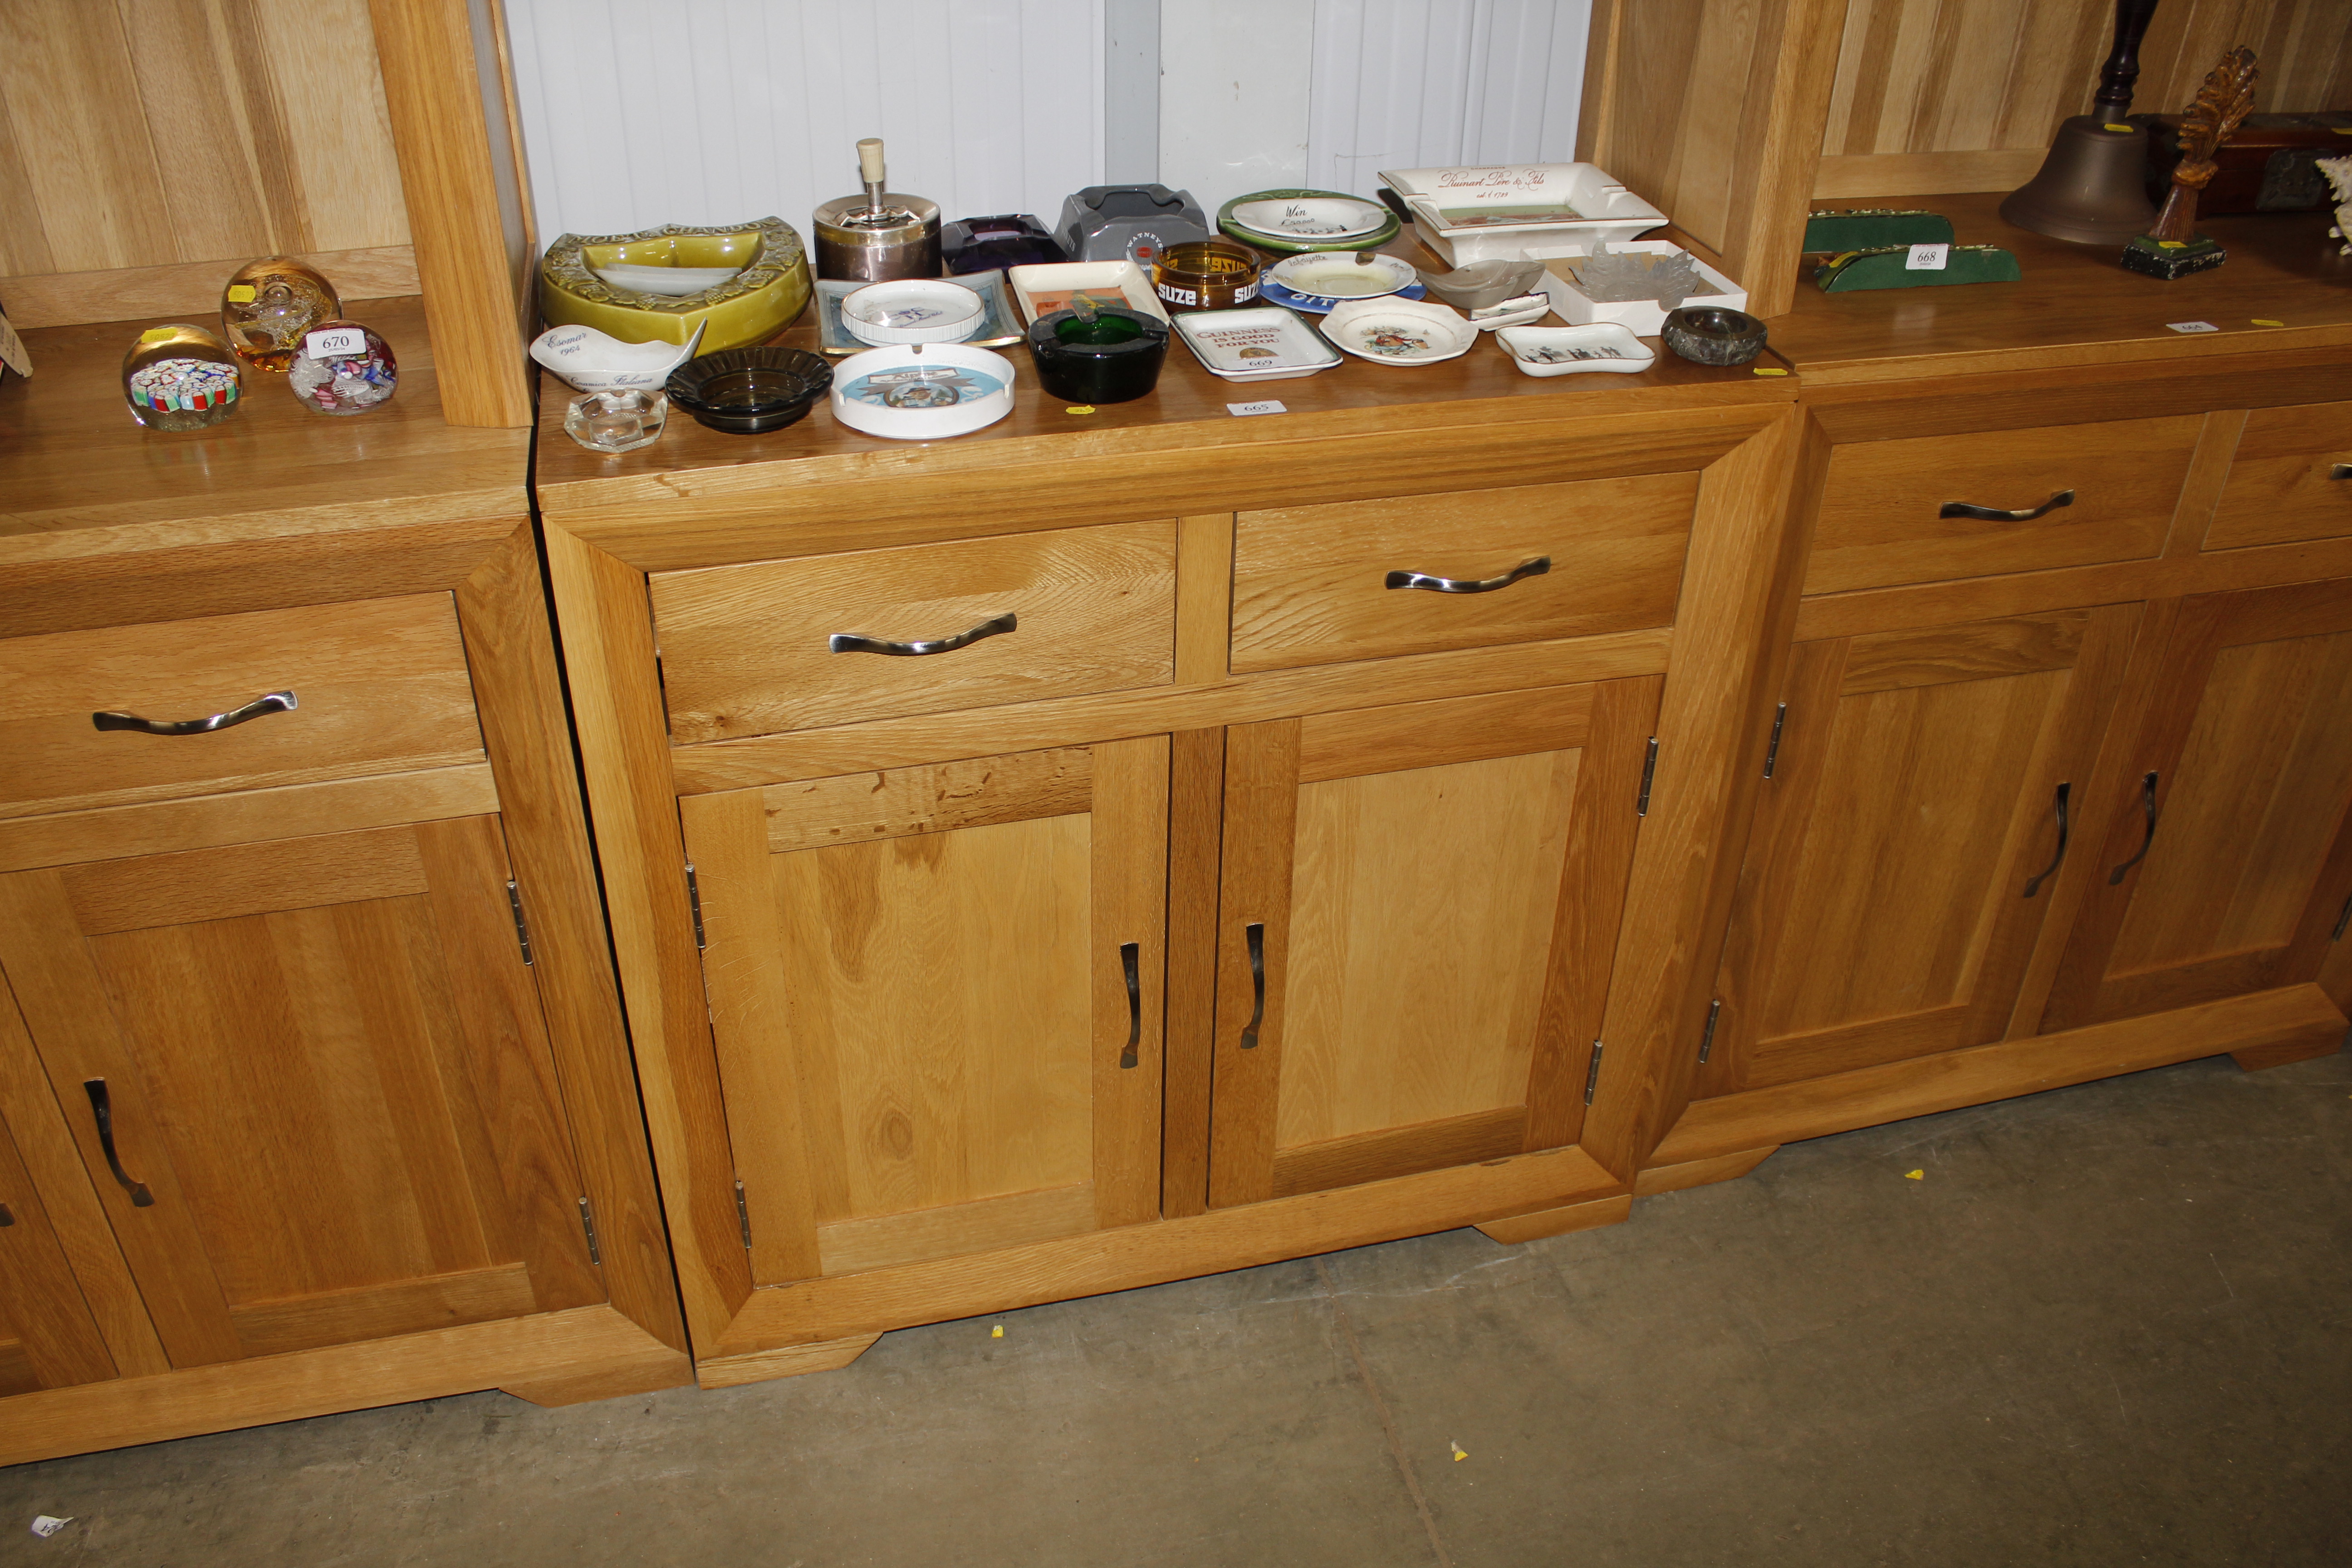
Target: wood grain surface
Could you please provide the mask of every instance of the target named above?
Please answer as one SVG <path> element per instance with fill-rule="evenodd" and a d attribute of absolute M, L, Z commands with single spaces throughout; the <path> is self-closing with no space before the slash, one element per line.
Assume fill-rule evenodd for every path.
<path fill-rule="evenodd" d="M 2230 467 L 2227 482 L 2204 538 L 2204 549 L 2218 550 L 2352 534 L 2352 477 L 2338 476 L 2337 469 L 2352 463 L 2352 404 L 2336 404 L 2257 409 L 2248 415 Z"/>

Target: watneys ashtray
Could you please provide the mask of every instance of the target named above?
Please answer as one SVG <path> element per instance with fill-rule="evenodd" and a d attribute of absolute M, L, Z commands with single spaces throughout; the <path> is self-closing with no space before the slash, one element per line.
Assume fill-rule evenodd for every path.
<path fill-rule="evenodd" d="M 822 356 L 803 350 L 776 347 L 730 349 L 696 358 L 671 374 L 665 389 L 669 398 L 705 426 L 729 434 L 758 435 L 782 428 L 803 418 L 832 382 L 833 367 Z"/>
<path fill-rule="evenodd" d="M 884 346 L 849 356 L 835 367 L 830 396 L 835 417 L 847 426 L 873 436 L 903 440 L 931 440 L 966 434 L 995 423 L 1012 411 L 1017 374 L 1011 360 L 990 351 L 954 344 Z"/>

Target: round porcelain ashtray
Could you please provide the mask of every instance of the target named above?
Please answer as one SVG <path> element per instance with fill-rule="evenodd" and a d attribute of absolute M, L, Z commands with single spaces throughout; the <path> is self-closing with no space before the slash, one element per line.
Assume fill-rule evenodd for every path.
<path fill-rule="evenodd" d="M 1495 335 L 1519 371 L 1531 376 L 1545 377 L 1591 372 L 1633 374 L 1647 370 L 1655 363 L 1655 352 L 1622 325 L 1606 322 L 1555 328 L 1517 326 L 1501 328 Z"/>
<path fill-rule="evenodd" d="M 843 326 L 858 340 L 875 345 L 960 342 L 980 328 L 985 304 L 976 290 L 952 282 L 932 279 L 902 279 L 875 283 L 848 293 L 841 302 Z"/>
<path fill-rule="evenodd" d="M 1247 230 L 1290 240 L 1334 241 L 1368 235 L 1383 226 L 1390 214 L 1379 204 L 1349 197 L 1308 197 L 1243 201 L 1231 208 L 1230 218 Z"/>
<path fill-rule="evenodd" d="M 854 429 L 887 438 L 915 440 L 945 438 L 982 428 L 1004 417 L 1013 408 L 1016 372 L 1012 361 L 992 352 L 951 344 L 884 346 L 852 355 L 835 365 L 830 400 L 835 419 Z"/>
<path fill-rule="evenodd" d="M 1297 308 L 1324 311 L 1341 300 L 1379 298 L 1409 289 L 1416 299 L 1422 292 L 1416 270 L 1407 260 L 1378 253 L 1314 252 L 1289 257 L 1269 268 L 1268 277 L 1297 302 Z"/>
<path fill-rule="evenodd" d="M 1319 323 L 1324 335 L 1340 349 L 1375 363 L 1396 365 L 1424 365 L 1463 355 L 1478 339 L 1479 331 L 1458 313 L 1430 302 L 1406 300 L 1391 296 L 1374 300 L 1345 301 L 1334 307 Z"/>

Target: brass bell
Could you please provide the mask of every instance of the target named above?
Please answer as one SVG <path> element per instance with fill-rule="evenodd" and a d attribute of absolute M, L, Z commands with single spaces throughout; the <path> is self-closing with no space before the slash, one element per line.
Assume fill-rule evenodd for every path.
<path fill-rule="evenodd" d="M 1999 208 L 2001 218 L 2021 227 L 2070 241 L 2118 244 L 2149 231 L 2157 211 L 2145 191 L 2147 160 L 2146 130 L 2140 126 L 2092 115 L 2070 117 L 2062 123 L 2042 168 L 2032 180 L 2010 195 Z"/>

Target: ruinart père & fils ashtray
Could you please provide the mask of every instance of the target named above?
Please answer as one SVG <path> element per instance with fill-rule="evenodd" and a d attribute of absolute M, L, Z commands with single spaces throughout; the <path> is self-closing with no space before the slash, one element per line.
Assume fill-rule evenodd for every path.
<path fill-rule="evenodd" d="M 671 374 L 666 388 L 668 397 L 705 426 L 729 434 L 757 435 L 781 429 L 801 419 L 831 385 L 833 368 L 822 356 L 804 350 L 777 347 L 753 347 L 722 351 L 693 359 Z"/>

